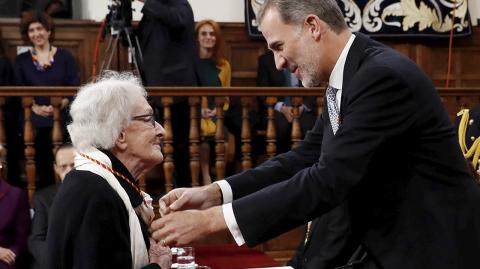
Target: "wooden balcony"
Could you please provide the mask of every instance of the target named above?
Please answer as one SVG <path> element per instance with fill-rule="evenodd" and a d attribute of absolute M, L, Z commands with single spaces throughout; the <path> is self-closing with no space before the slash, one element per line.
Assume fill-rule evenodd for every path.
<path fill-rule="evenodd" d="M 299 121 L 299 109 L 303 96 L 315 96 L 317 101 L 317 114 L 323 110 L 323 89 L 319 88 L 310 89 L 302 88 L 274 88 L 240 87 L 220 88 L 206 87 L 202 88 L 194 87 L 152 87 L 147 89 L 150 96 L 161 97 L 164 118 L 161 124 L 165 127 L 166 134 L 163 147 L 164 161 L 160 170 L 163 171 L 164 188 L 167 192 L 173 188 L 173 173 L 174 169 L 173 158 L 173 138 L 170 109 L 173 103 L 173 97 L 182 96 L 188 97 L 190 108 L 189 152 L 190 156 L 191 186 L 200 186 L 199 152 L 200 140 L 200 131 L 199 107 L 200 96 L 214 96 L 217 114 L 217 131 L 215 135 L 215 161 L 216 179 L 222 179 L 225 175 L 226 159 L 223 107 L 225 97 L 239 98 L 242 112 L 241 149 L 240 170 L 248 169 L 256 165 L 252 161 L 252 135 L 249 114 L 254 107 L 257 97 L 265 97 L 267 108 L 267 127 L 260 135 L 264 136 L 266 157 L 271 159 L 276 153 L 276 133 L 274 121 L 274 106 L 279 96 L 291 96 L 294 109 L 294 117 L 291 136 L 293 148 L 298 144 L 302 136 Z M 63 141 L 60 117 L 61 98 L 75 95 L 78 88 L 74 87 L 0 87 L 0 104 L 3 108 L 7 97 L 18 96 L 22 98 L 23 114 L 23 128 L 25 164 L 25 176 L 30 200 L 36 189 L 34 134 L 31 118 L 32 112 L 31 108 L 34 96 L 47 96 L 51 98 L 51 103 L 54 108 L 53 118 L 54 122 L 52 134 L 53 147 L 58 147 Z M 468 108 L 480 104 L 480 88 L 456 88 L 446 89 L 440 88 L 439 93 L 451 119 L 454 120 L 457 112 L 462 108 Z M 257 247 L 281 262 L 285 262 L 295 250 L 302 233 L 302 229 L 297 229 L 263 244 Z M 7 147 L 5 135 L 6 128 L 2 112 L 0 116 L 0 144 Z M 216 243 L 232 243 L 232 239 L 227 234 L 210 240 Z M 148 182 L 141 178 L 141 188 L 149 190 Z"/>

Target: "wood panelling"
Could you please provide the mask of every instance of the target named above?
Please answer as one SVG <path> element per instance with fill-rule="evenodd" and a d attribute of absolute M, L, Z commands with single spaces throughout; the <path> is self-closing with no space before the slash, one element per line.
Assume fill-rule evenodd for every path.
<path fill-rule="evenodd" d="M 232 66 L 232 86 L 254 86 L 256 80 L 257 58 L 266 50 L 266 43 L 262 40 L 252 40 L 247 35 L 244 24 L 240 23 L 221 23 L 222 30 L 226 44 L 226 55 Z M 56 20 L 56 38 L 53 44 L 71 51 L 79 64 L 82 82 L 89 80 L 91 75 L 96 36 L 101 23 L 89 21 L 63 20 Z M 444 87 L 447 74 L 448 52 L 448 39 L 427 40 L 382 39 L 381 41 L 411 58 L 427 73 L 437 86 Z M 451 82 L 451 87 L 472 87 L 480 85 L 480 70 L 478 66 L 480 59 L 480 28 L 475 28 L 472 36 L 458 39 L 454 39 Z M 13 61 L 16 54 L 16 46 L 23 45 L 19 32 L 18 19 L 0 19 L 0 25 L 7 48 L 8 57 Z M 120 47 L 120 55 L 115 54 L 112 69 L 123 70 L 132 69 L 127 62 L 126 51 L 125 47 Z M 103 52 L 106 42 L 100 44 L 100 53 L 99 62 L 103 57 Z M 100 68 L 100 61 L 97 67 Z"/>

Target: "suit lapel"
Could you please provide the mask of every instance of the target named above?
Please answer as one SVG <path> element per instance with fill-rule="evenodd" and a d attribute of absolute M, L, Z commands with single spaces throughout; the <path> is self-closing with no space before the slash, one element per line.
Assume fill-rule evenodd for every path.
<path fill-rule="evenodd" d="M 359 33 L 355 33 L 355 39 L 347 55 L 344 69 L 342 91 L 342 97 L 340 111 L 340 119 L 342 119 L 344 114 L 345 106 L 345 98 L 347 95 L 349 85 L 352 78 L 358 69 L 363 59 L 365 54 L 365 50 L 370 39 L 363 34 Z"/>

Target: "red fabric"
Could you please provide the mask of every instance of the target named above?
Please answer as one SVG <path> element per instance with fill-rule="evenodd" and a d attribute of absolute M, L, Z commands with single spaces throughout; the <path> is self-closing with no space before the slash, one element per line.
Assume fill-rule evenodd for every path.
<path fill-rule="evenodd" d="M 197 245 L 195 248 L 195 262 L 199 265 L 207 265 L 211 267 L 211 269 L 240 269 L 260 267 L 270 267 L 279 266 L 279 263 L 269 256 L 258 250 L 249 248 L 245 246 L 239 247 L 235 245 Z"/>

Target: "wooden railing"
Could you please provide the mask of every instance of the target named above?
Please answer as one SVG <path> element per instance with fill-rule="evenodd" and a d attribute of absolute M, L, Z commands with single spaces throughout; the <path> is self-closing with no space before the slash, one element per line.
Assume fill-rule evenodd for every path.
<path fill-rule="evenodd" d="M 200 174 L 199 151 L 200 143 L 199 120 L 198 109 L 200 96 L 215 96 L 215 100 L 217 115 L 217 131 L 215 135 L 215 166 L 217 179 L 224 178 L 226 163 L 225 152 L 224 113 L 222 107 L 224 103 L 225 96 L 239 97 L 242 111 L 241 154 L 241 170 L 252 168 L 252 152 L 249 113 L 252 108 L 254 98 L 260 96 L 266 97 L 267 111 L 267 127 L 265 131 L 266 153 L 268 157 L 273 157 L 276 153 L 276 133 L 274 121 L 274 106 L 279 96 L 292 96 L 293 110 L 294 117 L 292 127 L 292 148 L 299 144 L 301 133 L 299 119 L 300 115 L 299 110 L 303 96 L 317 96 L 317 113 L 321 112 L 323 108 L 323 89 L 317 88 L 312 89 L 300 88 L 272 88 L 242 87 L 220 88 L 206 87 L 202 88 L 194 87 L 183 87 L 179 88 L 165 87 L 152 87 L 147 89 L 150 96 L 160 96 L 164 111 L 163 125 L 166 132 L 163 149 L 164 157 L 163 167 L 165 182 L 165 191 L 173 189 L 173 173 L 174 169 L 173 158 L 173 138 L 170 109 L 175 96 L 187 96 L 190 107 L 190 119 L 189 144 L 191 179 L 192 186 L 198 186 Z M 59 146 L 63 142 L 60 118 L 61 97 L 75 96 L 78 88 L 74 87 L 0 87 L 0 105 L 5 104 L 5 98 L 9 96 L 18 96 L 22 98 L 24 121 L 23 131 L 24 137 L 25 170 L 30 200 L 35 190 L 35 161 L 34 134 L 31 120 L 33 96 L 49 96 L 54 109 L 52 139 L 54 148 Z M 453 89 L 439 89 L 440 96 L 452 120 L 460 109 L 466 107 L 471 107 L 480 103 L 480 88 L 455 88 Z M 5 129 L 3 115 L 0 115 L 0 144 L 6 146 Z M 144 180 L 140 185 L 145 188 Z"/>

